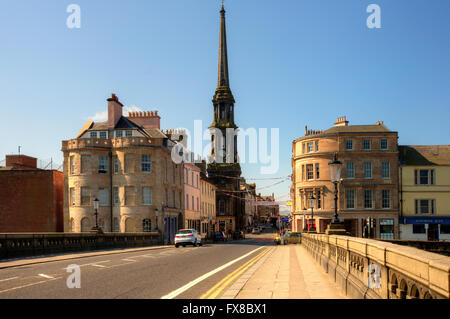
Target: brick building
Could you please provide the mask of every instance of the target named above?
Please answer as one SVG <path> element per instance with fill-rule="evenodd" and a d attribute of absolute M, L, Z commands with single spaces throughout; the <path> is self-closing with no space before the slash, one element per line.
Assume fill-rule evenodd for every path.
<path fill-rule="evenodd" d="M 0 168 L 0 233 L 37 232 L 63 232 L 63 173 L 56 170 L 43 170 L 37 168 L 37 159 L 35 158 L 23 155 L 6 155 L 6 166 Z"/>
<path fill-rule="evenodd" d="M 182 165 L 175 164 L 171 158 L 171 149 L 174 143 L 160 130 L 160 118 L 157 111 L 128 113 L 128 117 L 122 116 L 122 104 L 114 94 L 108 100 L 108 121 L 99 123 L 87 122 L 76 138 L 62 142 L 62 150 L 64 154 L 64 204 L 65 230 L 75 232 L 90 231 L 95 224 L 93 202 L 94 198 L 99 199 L 98 221 L 100 227 L 109 232 L 144 232 L 157 230 L 164 231 L 165 242 L 171 242 L 177 229 L 184 227 L 184 175 Z"/>
<path fill-rule="evenodd" d="M 330 179 L 329 163 L 335 153 L 342 164 L 341 181 L 338 185 L 338 208 L 339 218 L 344 221 L 346 230 L 354 236 L 360 237 L 365 236 L 390 239 L 398 237 L 398 134 L 388 129 L 382 122 L 378 122 L 374 125 L 348 125 L 348 121 L 344 117 L 338 119 L 334 126 L 324 131 L 316 131 L 305 129 L 305 136 L 293 141 L 293 155 L 292 159 L 293 179 L 293 185 L 291 191 L 292 201 L 293 227 L 294 231 L 300 231 L 314 224 L 318 232 L 324 232 L 334 215 L 334 185 Z M 314 198 L 314 220 L 310 204 L 311 194 Z"/>

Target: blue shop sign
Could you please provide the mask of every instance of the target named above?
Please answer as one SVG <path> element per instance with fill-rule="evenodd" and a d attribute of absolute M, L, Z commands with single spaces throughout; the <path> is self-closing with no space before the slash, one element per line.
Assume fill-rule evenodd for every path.
<path fill-rule="evenodd" d="M 284 222 L 289 222 L 289 218 L 282 218 L 281 221 Z"/>
<path fill-rule="evenodd" d="M 403 220 L 403 224 L 450 224 L 450 218 L 446 217 L 437 218 L 433 217 L 404 217 Z"/>

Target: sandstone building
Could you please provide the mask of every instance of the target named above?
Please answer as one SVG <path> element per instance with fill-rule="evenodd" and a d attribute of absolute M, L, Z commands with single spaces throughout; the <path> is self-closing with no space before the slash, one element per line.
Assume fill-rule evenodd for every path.
<path fill-rule="evenodd" d="M 200 233 L 200 186 L 201 188 L 200 179 L 200 168 L 193 164 L 186 162 L 184 164 L 184 173 L 185 179 L 184 183 L 185 205 L 185 228 L 195 229 Z"/>
<path fill-rule="evenodd" d="M 157 112 L 135 112 L 123 117 L 122 104 L 114 93 L 108 100 L 108 118 L 106 122 L 87 122 L 75 138 L 62 142 L 62 150 L 64 154 L 64 230 L 72 232 L 89 232 L 95 224 L 93 201 L 96 197 L 99 201 L 98 222 L 105 232 L 145 232 L 157 230 L 164 232 L 165 242 L 171 242 L 177 229 L 184 227 L 184 178 L 183 167 L 174 163 L 171 159 L 171 150 L 173 143 L 160 129 L 160 117 Z"/>
<path fill-rule="evenodd" d="M 342 164 L 341 181 L 338 185 L 338 211 L 340 220 L 344 220 L 346 230 L 354 236 L 387 239 L 398 238 L 398 133 L 388 129 L 382 122 L 378 122 L 374 125 L 351 125 L 344 117 L 338 119 L 334 126 L 324 131 L 304 130 L 306 135 L 293 141 L 292 153 L 293 184 L 291 190 L 292 200 L 293 231 L 301 231 L 314 225 L 318 232 L 324 232 L 334 215 L 334 185 L 330 179 L 329 163 L 335 153 Z M 312 219 L 312 210 L 310 206 L 311 195 L 313 195 L 314 209 L 314 219 Z"/>

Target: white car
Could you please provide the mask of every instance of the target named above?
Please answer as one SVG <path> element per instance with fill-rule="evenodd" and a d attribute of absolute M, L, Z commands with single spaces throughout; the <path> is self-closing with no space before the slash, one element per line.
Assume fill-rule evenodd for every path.
<path fill-rule="evenodd" d="M 175 238 L 175 247 L 179 247 L 180 244 L 184 247 L 187 245 L 199 246 L 198 245 L 202 246 L 202 238 L 200 234 L 198 233 L 196 229 L 181 229 L 176 233 Z"/>

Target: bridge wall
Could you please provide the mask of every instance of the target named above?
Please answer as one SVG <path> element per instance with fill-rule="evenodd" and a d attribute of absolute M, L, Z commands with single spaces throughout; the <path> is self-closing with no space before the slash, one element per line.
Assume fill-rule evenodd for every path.
<path fill-rule="evenodd" d="M 92 233 L 44 233 L 38 234 L 16 233 L 0 234 L 0 259 L 31 256 L 35 256 L 48 254 L 95 250 L 104 249 L 123 248 L 140 247 L 161 244 L 161 235 L 157 232 L 146 232 L 144 233 L 106 233 L 102 234 Z"/>
<path fill-rule="evenodd" d="M 364 299 L 435 299 L 450 298 L 450 257 L 417 249 L 369 239 L 319 234 L 302 234 L 302 244 L 334 281 L 338 283 L 344 293 L 351 298 Z"/>

